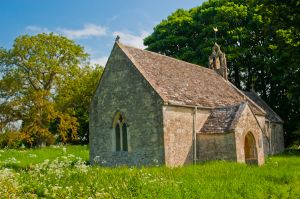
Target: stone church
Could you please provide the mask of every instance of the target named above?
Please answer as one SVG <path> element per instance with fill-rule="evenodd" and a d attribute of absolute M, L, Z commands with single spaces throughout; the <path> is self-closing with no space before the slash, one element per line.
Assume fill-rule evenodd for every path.
<path fill-rule="evenodd" d="M 213 54 L 209 57 L 210 69 L 152 52 L 124 45 L 116 40 L 91 104 L 90 111 L 90 156 L 91 164 L 99 164 L 107 166 L 129 165 L 127 166 L 156 165 L 179 166 L 192 163 L 214 160 L 224 160 L 263 165 L 266 155 L 279 153 L 284 150 L 282 120 L 254 91 L 244 93 L 227 80 L 227 67 L 225 55 L 217 44 L 213 47 Z"/>

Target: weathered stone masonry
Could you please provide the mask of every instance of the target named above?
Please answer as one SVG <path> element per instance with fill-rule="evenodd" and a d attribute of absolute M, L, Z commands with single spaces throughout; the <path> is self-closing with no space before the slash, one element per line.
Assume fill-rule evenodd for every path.
<path fill-rule="evenodd" d="M 111 166 L 118 165 L 139 165 L 164 164 L 162 113 L 162 102 L 157 94 L 139 72 L 120 48 L 115 45 L 113 49 L 102 77 L 91 106 L 90 131 L 90 159 L 93 164 L 95 158 L 103 165 Z M 129 148 L 129 152 L 114 152 L 112 148 L 112 137 L 114 130 L 112 127 L 112 121 L 117 110 L 124 113 L 126 122 L 128 126 Z"/>
<path fill-rule="evenodd" d="M 282 121 L 278 115 L 269 107 L 254 92 L 244 93 L 232 85 L 227 79 L 226 59 L 224 54 L 217 48 L 216 56 L 210 60 L 214 67 L 209 69 L 155 53 L 123 45 L 117 41 L 114 46 L 95 94 L 90 107 L 90 158 L 91 164 L 100 164 L 106 166 L 116 166 L 123 165 L 134 166 L 163 164 L 169 166 L 179 166 L 192 163 L 195 159 L 198 162 L 213 160 L 225 160 L 252 163 L 263 164 L 265 155 L 277 153 L 283 150 L 283 136 Z M 222 72 L 218 71 L 217 63 L 221 63 Z"/>

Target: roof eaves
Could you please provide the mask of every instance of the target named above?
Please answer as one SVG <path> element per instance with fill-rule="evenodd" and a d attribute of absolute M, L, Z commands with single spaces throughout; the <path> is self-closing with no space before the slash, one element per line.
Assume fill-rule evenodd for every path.
<path fill-rule="evenodd" d="M 214 135 L 228 134 L 233 133 L 233 131 L 231 130 L 223 131 L 225 130 L 221 131 L 200 131 L 196 134 L 207 135 L 216 134 Z"/>

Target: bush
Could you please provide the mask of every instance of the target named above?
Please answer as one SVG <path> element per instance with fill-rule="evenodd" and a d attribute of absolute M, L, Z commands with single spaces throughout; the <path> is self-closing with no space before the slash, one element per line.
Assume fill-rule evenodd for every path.
<path fill-rule="evenodd" d="M 25 135 L 23 133 L 17 132 L 8 132 L 0 134 L 0 148 L 19 148 L 23 145 L 25 144 Z"/>
<path fill-rule="evenodd" d="M 19 148 L 23 146 L 29 147 L 38 146 L 38 147 L 42 146 L 46 146 L 53 145 L 55 142 L 55 138 L 53 134 L 49 133 L 40 134 L 34 135 L 29 135 L 28 133 L 22 132 L 16 132 L 12 131 L 10 132 L 0 133 L 0 148 L 8 148 L 15 149 Z"/>

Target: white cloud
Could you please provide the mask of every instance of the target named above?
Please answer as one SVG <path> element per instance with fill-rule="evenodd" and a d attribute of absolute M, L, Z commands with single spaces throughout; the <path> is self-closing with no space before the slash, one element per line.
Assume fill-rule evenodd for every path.
<path fill-rule="evenodd" d="M 36 34 L 36 33 L 40 33 L 44 32 L 46 33 L 53 32 L 64 35 L 71 39 L 79 39 L 95 37 L 99 37 L 107 35 L 107 28 L 103 26 L 94 24 L 86 24 L 80 29 L 74 29 L 62 28 L 60 27 L 53 30 L 48 29 L 48 28 L 36 26 L 28 26 L 27 25 L 26 30 Z"/>
<path fill-rule="evenodd" d="M 113 36 L 117 37 L 115 36 L 119 35 L 120 37 L 120 41 L 125 44 L 139 48 L 144 49 L 146 46 L 143 45 L 143 39 L 149 35 L 151 34 L 145 31 L 140 32 L 140 34 L 136 35 L 130 33 L 118 31 L 117 31 L 113 33 Z"/>
<path fill-rule="evenodd" d="M 102 66 L 105 66 L 108 59 L 108 56 L 102 56 L 104 57 L 96 58 L 92 58 L 90 61 L 91 64 L 93 65 L 98 64 Z"/>
<path fill-rule="evenodd" d="M 26 30 L 33 33 L 48 33 L 51 31 L 47 28 L 36 26 L 28 26 L 27 25 Z"/>
<path fill-rule="evenodd" d="M 99 25 L 91 24 L 87 24 L 81 29 L 73 29 L 61 28 L 57 28 L 57 31 L 68 37 L 72 39 L 79 39 L 84 38 L 97 37 L 104 36 L 108 33 L 106 31 L 107 29 L 108 28 Z"/>
<path fill-rule="evenodd" d="M 31 25 L 26 27 L 26 30 L 33 34 L 42 33 L 42 32 L 47 33 L 53 32 L 56 34 L 58 34 L 66 36 L 71 39 L 84 39 L 82 38 L 88 39 L 86 38 L 100 37 L 108 35 L 107 29 L 109 28 L 100 25 L 92 24 L 86 24 L 80 29 L 71 29 L 59 27 L 52 29 L 48 29 L 48 28 Z M 109 34 L 112 34 L 115 38 L 118 34 L 120 37 L 120 41 L 125 44 L 139 48 L 144 49 L 146 46 L 143 45 L 143 39 L 149 35 L 150 35 L 150 33 L 146 31 L 140 31 L 139 33 L 135 34 L 129 31 L 117 31 L 113 32 L 109 32 Z M 94 65 L 94 64 L 98 64 L 104 67 L 108 59 L 108 56 L 97 57 L 96 54 L 99 54 L 99 51 L 95 51 L 95 50 L 87 47 L 86 50 L 88 51 L 92 58 L 90 59 L 90 63 Z M 118 17 L 119 16 L 115 16 L 113 19 Z"/>

